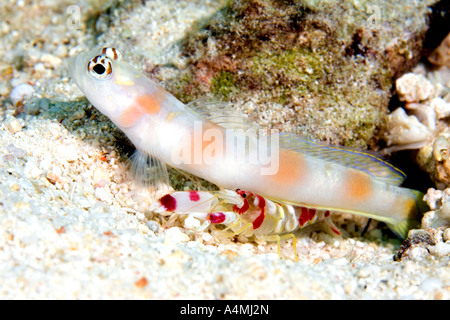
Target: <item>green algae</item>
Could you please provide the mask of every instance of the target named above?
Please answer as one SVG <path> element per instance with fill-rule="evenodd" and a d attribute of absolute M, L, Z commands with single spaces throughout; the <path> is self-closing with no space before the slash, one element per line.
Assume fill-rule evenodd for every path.
<path fill-rule="evenodd" d="M 238 90 L 234 76 L 232 73 L 226 71 L 222 71 L 217 74 L 212 80 L 212 90 L 215 95 L 227 99 L 234 93 L 238 91 Z"/>
<path fill-rule="evenodd" d="M 323 64 L 320 53 L 315 53 L 310 50 L 301 48 L 296 48 L 273 54 L 267 53 L 257 53 L 252 59 L 252 64 L 251 71 L 256 75 L 264 77 L 268 71 L 276 71 L 276 74 L 281 75 L 289 74 L 289 79 L 293 82 L 297 81 L 306 82 L 314 81 L 323 76 L 324 73 Z M 272 77 L 265 77 L 266 83 L 269 84 L 268 80 Z"/>

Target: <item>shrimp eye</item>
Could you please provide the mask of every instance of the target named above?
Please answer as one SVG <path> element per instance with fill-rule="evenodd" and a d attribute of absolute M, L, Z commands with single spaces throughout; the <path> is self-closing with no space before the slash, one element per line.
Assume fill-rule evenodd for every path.
<path fill-rule="evenodd" d="M 112 71 L 112 63 L 109 57 L 105 55 L 102 54 L 95 57 L 90 60 L 87 66 L 87 67 L 89 74 L 95 78 L 100 79 L 108 79 L 111 77 Z"/>
<path fill-rule="evenodd" d="M 122 56 L 121 52 L 117 49 L 112 47 L 103 47 L 101 53 L 104 55 L 113 60 L 119 61 L 120 59 L 121 61 Z"/>
<path fill-rule="evenodd" d="M 242 198 L 246 198 L 247 195 L 246 195 L 245 191 L 244 191 L 240 189 L 236 189 L 236 193 L 240 195 Z"/>

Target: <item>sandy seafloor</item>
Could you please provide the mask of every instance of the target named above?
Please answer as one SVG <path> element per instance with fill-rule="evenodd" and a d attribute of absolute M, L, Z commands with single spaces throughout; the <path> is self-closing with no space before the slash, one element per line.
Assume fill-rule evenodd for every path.
<path fill-rule="evenodd" d="M 20 71 L 14 70 L 11 79 L 2 78 L 0 90 L 4 96 L 20 83 L 28 83 L 35 92 L 24 101 L 26 111 L 18 116 L 9 99 L 3 99 L 0 129 L 0 297 L 4 299 L 314 299 L 450 299 L 450 271 L 449 256 L 438 257 L 428 254 L 421 248 L 401 262 L 394 262 L 392 258 L 400 244 L 399 240 L 382 238 L 380 231 L 373 227 L 365 238 L 352 237 L 345 229 L 341 241 L 316 232 L 299 232 L 297 246 L 300 262 L 293 261 L 292 241 L 282 242 L 281 259 L 277 256 L 276 244 L 218 239 L 209 231 L 201 233 L 186 229 L 182 220 L 172 225 L 164 225 L 165 220 L 148 213 L 147 204 L 137 196 L 126 174 L 126 167 L 111 137 L 111 125 L 106 121 L 86 114 L 88 104 L 69 77 L 67 70 L 68 57 L 92 46 L 92 37 L 84 30 L 68 30 L 66 7 L 74 2 L 44 1 L 30 4 L 26 1 L 5 1 L 2 5 L 0 60 L 3 72 L 8 73 L 8 66 L 24 65 Z M 152 37 L 147 43 L 155 62 L 162 63 L 177 51 L 169 46 L 182 37 L 196 19 L 207 16 L 219 7 L 216 2 L 204 0 L 190 1 L 154 0 L 141 10 L 141 18 L 150 20 L 149 31 L 125 29 L 127 38 Z M 101 46 L 110 40 L 120 46 L 120 31 L 110 30 L 115 35 L 102 34 L 97 40 Z M 82 15 L 89 11 L 85 2 L 78 1 Z M 123 23 L 132 26 L 132 22 L 122 17 Z"/>

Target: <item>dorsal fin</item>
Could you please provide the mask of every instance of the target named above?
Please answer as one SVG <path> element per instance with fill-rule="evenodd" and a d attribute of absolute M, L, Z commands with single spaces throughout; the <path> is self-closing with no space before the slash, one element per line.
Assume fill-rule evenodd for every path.
<path fill-rule="evenodd" d="M 226 129 L 244 129 L 242 130 L 252 129 L 256 131 L 261 128 L 254 122 L 252 122 L 248 119 L 247 115 L 234 109 L 230 104 L 210 97 L 202 97 L 187 104 L 186 107 L 204 119 L 213 122 Z"/>
<path fill-rule="evenodd" d="M 404 173 L 386 161 L 372 153 L 366 151 L 345 147 L 329 145 L 311 140 L 294 134 L 280 133 L 280 147 L 296 151 L 300 153 L 312 156 L 320 159 L 337 163 L 343 166 L 349 167 L 363 171 L 369 174 L 375 178 L 384 182 L 394 185 L 400 185 L 406 177 Z"/>

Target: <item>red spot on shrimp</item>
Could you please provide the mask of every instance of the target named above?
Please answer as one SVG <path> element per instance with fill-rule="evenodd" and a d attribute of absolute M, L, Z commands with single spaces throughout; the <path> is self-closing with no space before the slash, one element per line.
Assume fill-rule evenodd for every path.
<path fill-rule="evenodd" d="M 258 207 L 260 208 L 261 212 L 259 216 L 253 221 L 253 229 L 255 230 L 260 227 L 264 220 L 265 216 L 265 208 L 266 202 L 264 198 L 258 195 L 255 195 L 256 198 L 258 202 Z"/>
<path fill-rule="evenodd" d="M 240 207 L 236 205 L 233 206 L 233 211 L 238 213 L 241 214 L 245 213 L 249 208 L 249 204 L 247 199 L 247 196 L 254 195 L 250 192 L 247 192 L 243 190 L 237 189 L 236 192 L 239 195 L 243 198 L 243 205 Z"/>
<path fill-rule="evenodd" d="M 335 234 L 340 235 L 341 235 L 340 231 L 336 228 L 332 226 L 331 229 Z"/>
<path fill-rule="evenodd" d="M 324 216 L 325 218 L 329 216 L 330 214 L 329 210 L 328 212 L 327 210 L 324 214 Z"/>
<path fill-rule="evenodd" d="M 159 200 L 162 206 L 164 206 L 167 211 L 173 211 L 176 209 L 177 203 L 175 198 L 169 194 L 168 194 L 164 196 Z"/>
<path fill-rule="evenodd" d="M 265 209 L 266 202 L 264 198 L 258 195 L 255 195 L 258 200 L 258 207 L 260 208 L 263 213 Z"/>
<path fill-rule="evenodd" d="M 226 217 L 224 213 L 220 212 L 213 212 L 215 213 L 211 213 L 208 215 L 208 219 L 211 223 L 216 224 L 223 223 L 225 221 Z"/>
<path fill-rule="evenodd" d="M 239 213 L 239 214 L 243 214 L 245 212 L 249 209 L 249 205 L 247 200 L 245 198 L 242 206 L 243 207 L 239 207 L 236 205 L 233 206 L 233 211 Z"/>
<path fill-rule="evenodd" d="M 265 216 L 264 211 L 262 211 L 260 215 L 253 221 L 252 226 L 253 224 L 253 229 L 255 230 L 261 226 L 264 220 Z"/>
<path fill-rule="evenodd" d="M 189 191 L 189 199 L 194 202 L 196 202 L 200 200 L 200 196 L 197 191 Z"/>
<path fill-rule="evenodd" d="M 303 207 L 301 207 L 301 214 L 298 220 L 300 225 L 300 226 L 304 226 L 307 222 L 312 220 L 315 216 L 316 210 L 314 209 L 310 209 Z"/>

